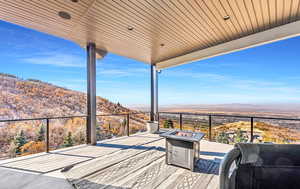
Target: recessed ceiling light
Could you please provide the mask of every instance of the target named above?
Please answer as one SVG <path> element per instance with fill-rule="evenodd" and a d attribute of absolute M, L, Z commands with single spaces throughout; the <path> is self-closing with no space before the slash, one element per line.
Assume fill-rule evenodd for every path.
<path fill-rule="evenodd" d="M 134 29 L 132 26 L 128 26 L 127 28 L 130 32 L 131 31 Z"/>
<path fill-rule="evenodd" d="M 63 11 L 59 11 L 58 14 L 61 18 L 69 20 L 70 18 L 71 20 L 71 15 L 68 13 Z"/>
<path fill-rule="evenodd" d="M 225 15 L 223 18 L 225 21 L 231 18 L 230 17 L 229 15 Z"/>

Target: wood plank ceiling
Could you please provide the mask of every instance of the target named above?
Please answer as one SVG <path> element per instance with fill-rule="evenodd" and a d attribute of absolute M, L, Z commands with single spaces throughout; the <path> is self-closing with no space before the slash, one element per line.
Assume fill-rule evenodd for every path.
<path fill-rule="evenodd" d="M 95 42 L 98 48 L 117 54 L 128 57 L 147 63 L 156 63 L 199 50 L 214 46 L 283 25 L 299 20 L 299 12 L 300 0 L 0 0 L 0 19 L 9 22 L 61 37 L 75 42 L 84 47 L 86 46 L 87 42 Z M 60 10 L 69 13 L 72 19 L 63 19 L 59 15 Z"/>

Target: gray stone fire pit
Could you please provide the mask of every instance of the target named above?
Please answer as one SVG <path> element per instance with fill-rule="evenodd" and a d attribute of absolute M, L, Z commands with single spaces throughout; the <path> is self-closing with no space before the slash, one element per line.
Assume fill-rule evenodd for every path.
<path fill-rule="evenodd" d="M 190 169 L 192 171 L 194 170 L 194 166 L 196 161 L 199 159 L 200 155 L 200 140 L 204 137 L 205 133 L 185 131 L 174 130 L 163 133 L 159 135 L 162 137 L 166 138 L 166 163 Z"/>

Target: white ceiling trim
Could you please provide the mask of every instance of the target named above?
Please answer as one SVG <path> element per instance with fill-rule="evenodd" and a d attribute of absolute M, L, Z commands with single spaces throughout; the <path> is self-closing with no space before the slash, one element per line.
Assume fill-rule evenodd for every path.
<path fill-rule="evenodd" d="M 210 58 L 217 56 L 226 54 L 257 46 L 277 41 L 293 37 L 300 35 L 300 20 L 295 22 L 291 23 L 261 32 L 254 34 L 238 39 L 218 45 L 205 49 L 196 51 L 180 56 L 175 57 L 167 60 L 156 63 L 157 69 L 163 69 L 176 66 L 193 62 Z"/>

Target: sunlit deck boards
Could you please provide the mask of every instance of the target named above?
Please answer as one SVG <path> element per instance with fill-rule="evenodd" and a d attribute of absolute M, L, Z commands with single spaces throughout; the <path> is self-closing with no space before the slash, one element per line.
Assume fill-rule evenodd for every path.
<path fill-rule="evenodd" d="M 201 160 L 195 174 L 188 170 L 177 167 L 166 165 L 164 157 L 164 140 L 157 135 L 149 134 L 140 134 L 132 136 L 108 140 L 100 143 L 96 146 L 88 146 L 84 145 L 63 150 L 55 151 L 48 154 L 44 153 L 5 161 L 0 161 L 0 188 L 73 188 L 66 180 L 66 177 L 72 183 L 84 188 L 112 188 L 116 187 L 135 188 L 186 188 L 186 187 L 207 188 L 208 183 L 210 188 L 217 188 L 217 183 L 218 161 L 232 146 L 204 141 L 201 142 Z M 69 165 L 71 169 L 61 175 L 60 170 Z"/>

